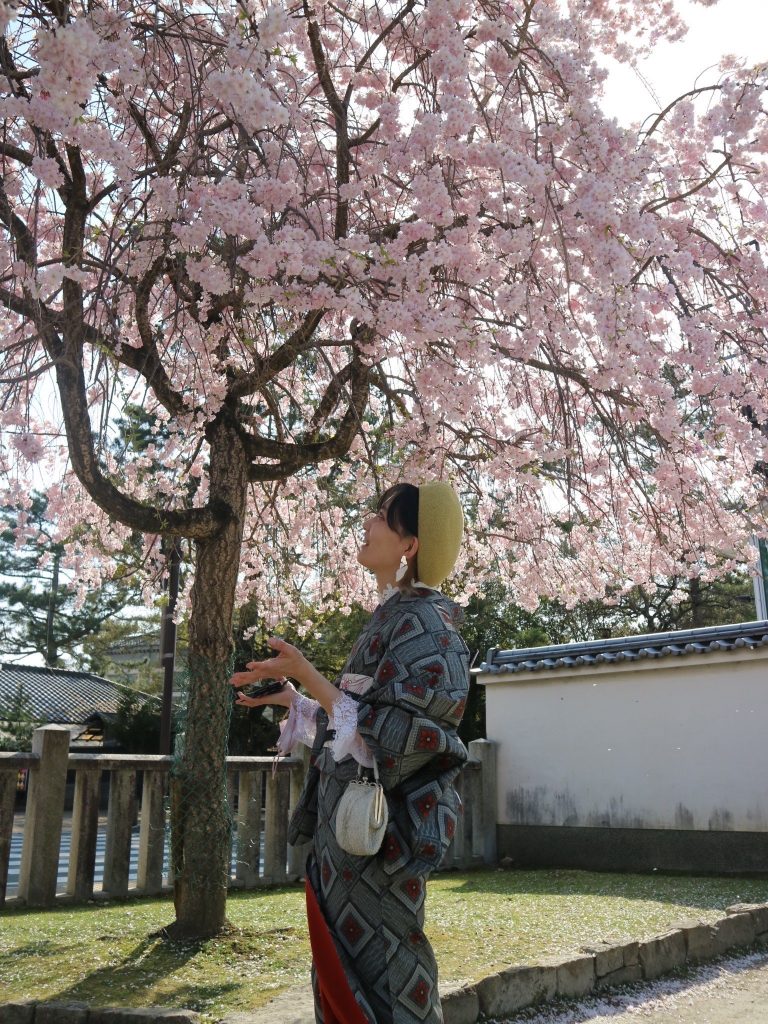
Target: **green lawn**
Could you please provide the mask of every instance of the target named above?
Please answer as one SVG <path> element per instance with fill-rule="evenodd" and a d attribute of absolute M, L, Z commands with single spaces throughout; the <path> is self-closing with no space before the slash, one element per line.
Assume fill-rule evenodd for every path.
<path fill-rule="evenodd" d="M 208 1020 L 258 1007 L 288 986 L 307 981 L 309 950 L 304 920 L 303 889 L 289 888 L 232 894 L 227 905 L 232 932 L 222 937 L 197 943 L 169 942 L 160 932 L 173 918 L 172 903 L 166 899 L 141 900 L 40 911 L 13 909 L 0 913 L 0 973 L 3 1001 L 24 998 L 80 1000 L 92 1005 L 183 1006 L 200 1010 Z M 653 875 L 600 874 L 576 871 L 496 871 L 441 873 L 428 884 L 427 931 L 435 947 L 444 983 L 471 981 L 510 965 L 577 950 L 582 944 L 602 940 L 628 940 L 651 936 L 687 919 L 715 919 L 729 903 L 768 901 L 768 881 Z"/>

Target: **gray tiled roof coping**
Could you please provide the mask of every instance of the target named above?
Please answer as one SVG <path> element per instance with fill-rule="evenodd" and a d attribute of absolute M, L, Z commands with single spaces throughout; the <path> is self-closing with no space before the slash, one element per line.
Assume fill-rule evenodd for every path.
<path fill-rule="evenodd" d="M 52 723 L 84 724 L 93 713 L 117 713 L 120 698 L 126 693 L 133 693 L 144 701 L 158 701 L 157 697 L 143 693 L 128 686 L 111 681 L 90 672 L 13 664 L 1 664 L 0 669 L 0 721 L 12 705 L 20 686 L 36 720 Z"/>
<path fill-rule="evenodd" d="M 768 620 L 723 625 L 671 632 L 631 636 L 521 649 L 490 648 L 477 674 L 502 674 L 580 668 L 585 666 L 607 664 L 650 658 L 677 657 L 693 654 L 707 654 L 718 651 L 751 650 L 768 645 Z"/>

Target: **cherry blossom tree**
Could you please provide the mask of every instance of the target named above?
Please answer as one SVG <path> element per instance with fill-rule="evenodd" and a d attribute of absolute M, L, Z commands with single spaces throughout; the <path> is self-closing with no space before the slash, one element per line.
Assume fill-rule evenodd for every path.
<path fill-rule="evenodd" d="M 259 0 L 21 0 L 3 3 L 0 249 L 2 469 L 7 501 L 26 501 L 32 480 L 49 479 L 48 500 L 83 589 L 106 572 L 131 531 L 145 535 L 147 568 L 157 571 L 161 536 L 191 543 L 190 698 L 184 744 L 175 768 L 174 862 L 178 929 L 196 935 L 215 932 L 224 923 L 229 829 L 223 779 L 234 602 L 256 595 L 265 617 L 277 617 L 295 596 L 360 597 L 350 529 L 360 503 L 391 476 L 454 478 L 472 522 L 465 562 L 470 593 L 484 571 L 507 579 L 524 606 L 551 595 L 567 604 L 674 574 L 708 578 L 746 559 L 749 534 L 764 534 L 767 399 L 765 238 L 766 70 L 726 62 L 684 96 L 629 131 L 601 113 L 602 53 L 630 61 L 656 41 L 684 33 L 671 0 L 335 0 L 268 6 Z M 122 409 L 142 405 L 154 441 L 114 446 Z"/>

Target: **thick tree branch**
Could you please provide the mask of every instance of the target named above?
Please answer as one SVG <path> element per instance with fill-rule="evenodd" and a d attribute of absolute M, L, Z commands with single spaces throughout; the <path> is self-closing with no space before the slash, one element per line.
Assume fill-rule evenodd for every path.
<path fill-rule="evenodd" d="M 270 357 L 258 361 L 257 368 L 247 373 L 237 372 L 232 374 L 232 382 L 228 390 L 228 398 L 243 398 L 254 393 L 273 378 L 282 370 L 290 366 L 297 356 L 308 348 L 314 334 L 325 314 L 325 310 L 314 310 L 307 315 L 302 323 L 280 347 Z"/>
<path fill-rule="evenodd" d="M 265 458 L 275 460 L 270 463 L 257 463 L 251 466 L 249 478 L 252 482 L 269 480 L 284 479 L 298 472 L 301 468 L 343 455 L 349 448 L 355 435 L 359 430 L 369 393 L 370 369 L 356 357 L 350 372 L 350 391 L 348 407 L 334 435 L 326 441 L 290 444 L 253 438 L 249 439 L 249 454 L 252 459 Z"/>
<path fill-rule="evenodd" d="M 333 113 L 336 138 L 336 173 L 337 203 L 334 230 L 334 237 L 338 239 L 347 236 L 349 217 L 349 201 L 341 196 L 340 189 L 349 182 L 350 153 L 349 146 L 347 105 L 351 97 L 349 93 L 343 102 L 335 89 L 328 66 L 318 26 L 311 16 L 307 0 L 303 0 L 304 13 L 307 20 L 307 31 L 320 85 Z"/>

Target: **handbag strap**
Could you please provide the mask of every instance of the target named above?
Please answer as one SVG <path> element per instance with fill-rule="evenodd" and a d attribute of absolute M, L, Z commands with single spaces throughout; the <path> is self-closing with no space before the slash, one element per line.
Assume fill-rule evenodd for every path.
<path fill-rule="evenodd" d="M 375 757 L 373 757 L 373 767 L 374 785 L 380 785 L 379 773 Z M 360 763 L 358 764 L 357 781 L 369 781 L 364 777 L 364 773 L 367 769 Z"/>

